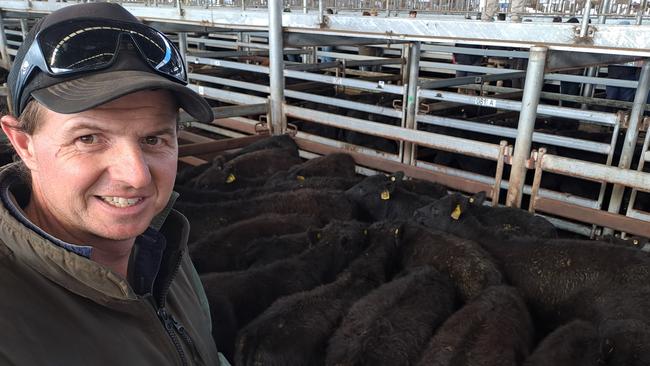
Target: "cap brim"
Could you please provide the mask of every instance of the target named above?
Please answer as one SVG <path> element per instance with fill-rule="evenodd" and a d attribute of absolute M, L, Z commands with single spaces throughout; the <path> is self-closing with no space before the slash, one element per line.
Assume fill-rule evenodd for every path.
<path fill-rule="evenodd" d="M 152 89 L 165 89 L 171 91 L 176 97 L 181 107 L 189 114 L 200 122 L 209 123 L 213 121 L 213 112 L 206 100 L 188 87 L 152 73 L 141 71 L 115 71 L 90 75 L 59 83 L 52 86 L 34 91 L 31 94 L 37 101 L 53 111 L 64 114 L 78 113 L 93 108 L 134 92 Z"/>

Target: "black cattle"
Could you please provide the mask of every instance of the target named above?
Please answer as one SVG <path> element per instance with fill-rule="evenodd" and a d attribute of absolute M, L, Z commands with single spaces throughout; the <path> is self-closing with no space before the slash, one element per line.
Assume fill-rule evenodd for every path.
<path fill-rule="evenodd" d="M 621 319 L 619 320 L 609 320 L 600 323 L 598 328 L 601 339 L 603 339 L 603 352 L 605 353 L 606 363 L 609 366 L 645 366 L 650 365 L 650 326 L 648 323 L 634 319 Z"/>
<path fill-rule="evenodd" d="M 233 271 L 245 269 L 255 264 L 267 263 L 276 258 L 280 258 L 290 249 L 297 251 L 301 248 L 306 248 L 312 241 L 308 240 L 307 231 L 311 228 L 321 228 L 325 223 L 316 218 L 309 216 L 296 214 L 284 215 L 271 214 L 256 217 L 235 223 L 210 233 L 195 242 L 190 243 L 190 255 L 196 268 L 199 273 Z M 272 244 L 275 251 L 267 245 Z M 315 238 L 316 233 L 310 237 Z"/>
<path fill-rule="evenodd" d="M 600 339 L 596 328 L 589 322 L 582 320 L 575 320 L 558 328 L 544 338 L 527 359 L 523 365 L 528 366 L 595 366 L 604 364 L 604 359 L 601 350 Z"/>
<path fill-rule="evenodd" d="M 278 172 L 269 178 L 266 185 L 274 185 L 283 181 L 305 180 L 306 178 L 317 177 L 331 177 L 353 179 L 357 177 L 355 169 L 355 163 L 353 159 L 349 154 L 341 153 L 334 153 L 312 159 L 292 167 L 285 172 L 283 171 Z"/>
<path fill-rule="evenodd" d="M 531 319 L 524 302 L 514 288 L 506 286 L 495 286 L 487 289 L 474 300 L 463 307 L 444 322 L 430 341 L 417 364 L 419 366 L 491 365 L 508 366 L 516 366 L 521 364 L 529 354 L 534 333 Z"/>
<path fill-rule="evenodd" d="M 253 151 L 246 154 L 240 155 L 224 163 L 223 165 L 213 162 L 212 166 L 193 178 L 189 180 L 188 184 L 192 187 L 202 189 L 216 189 L 229 191 L 248 187 L 252 186 L 263 185 L 269 177 L 279 171 L 287 170 L 293 166 L 301 163 L 302 161 L 298 155 L 294 154 L 294 150 L 290 148 L 273 149 Z"/>
<path fill-rule="evenodd" d="M 650 257 L 644 252 L 630 248 L 584 240 L 577 240 L 520 238 L 511 240 L 499 240 L 474 217 L 470 215 L 464 215 L 465 209 L 461 203 L 443 199 L 436 204 L 425 207 L 416 213 L 416 220 L 427 226 L 440 228 L 476 239 L 492 256 L 500 265 L 508 281 L 520 290 L 521 294 L 525 298 L 541 328 L 548 331 L 574 318 L 575 312 L 569 312 L 565 309 L 578 309 L 576 302 L 588 295 L 606 294 L 619 288 L 644 285 L 650 277 Z"/>
<path fill-rule="evenodd" d="M 324 364 L 327 342 L 352 303 L 374 288 L 382 284 L 393 275 L 397 266 L 397 250 L 400 243 L 401 227 L 391 223 L 380 223 L 372 225 L 368 230 L 369 247 L 365 250 L 337 277 L 336 281 L 316 288 L 310 291 L 297 293 L 280 299 L 261 315 L 240 331 L 238 337 L 235 364 L 243 366 L 263 365 L 294 366 L 315 366 Z"/>
<path fill-rule="evenodd" d="M 245 271 L 215 273 L 203 274 L 201 278 L 212 310 L 213 334 L 219 350 L 230 359 L 232 359 L 236 331 L 250 322 L 279 298 L 290 294 L 311 289 L 319 285 L 333 281 L 338 273 L 355 257 L 362 251 L 366 243 L 364 231 L 368 225 L 352 221 L 346 222 L 336 221 L 325 227 L 317 245 L 297 256 Z"/>
<path fill-rule="evenodd" d="M 356 218 L 357 206 L 344 195 L 342 191 L 330 191 L 306 188 L 288 192 L 281 192 L 258 196 L 245 200 L 236 200 L 219 203 L 201 204 L 178 202 L 174 206 L 190 220 L 192 230 L 191 239 L 200 237 L 206 233 L 236 222 L 264 214 L 290 214 L 299 213 L 317 218 L 322 221 L 328 221 L 332 219 L 347 220 Z"/>
<path fill-rule="evenodd" d="M 326 190 L 346 190 L 358 183 L 362 179 L 359 177 L 348 178 L 336 177 L 302 177 L 300 176 L 292 180 L 280 180 L 272 182 L 267 181 L 261 186 L 259 185 L 248 188 L 244 188 L 231 191 L 224 191 L 216 189 L 209 190 L 192 188 L 180 185 L 175 186 L 175 191 L 180 194 L 178 201 L 180 202 L 201 204 L 248 199 L 255 197 L 272 193 L 286 192 L 303 188 L 308 188 Z"/>
<path fill-rule="evenodd" d="M 401 171 L 387 176 L 380 174 L 368 177 L 351 188 L 346 191 L 345 195 L 358 204 L 363 211 L 366 219 L 374 221 L 389 220 L 407 220 L 412 216 L 415 210 L 428 204 L 435 201 L 427 196 L 422 196 L 402 188 L 404 175 Z"/>
<path fill-rule="evenodd" d="M 557 237 L 557 231 L 550 222 L 542 217 L 537 216 L 520 209 L 505 207 L 494 207 L 482 205 L 485 199 L 485 193 L 481 192 L 471 197 L 466 197 L 458 193 L 448 195 L 426 206 L 420 208 L 415 214 L 415 220 L 426 226 L 449 232 L 462 237 L 479 241 L 488 238 L 495 240 L 506 240 L 521 237 L 530 237 L 536 239 Z"/>
<path fill-rule="evenodd" d="M 447 233 L 432 230 L 416 224 L 407 224 L 405 228 L 404 239 L 405 243 L 402 248 L 402 267 L 407 268 L 429 265 L 444 273 L 448 274 L 457 288 L 463 302 L 469 301 L 481 293 L 488 287 L 503 284 L 503 278 L 502 273 L 490 255 L 476 242 L 451 235 Z"/>
<path fill-rule="evenodd" d="M 440 184 L 424 180 L 412 178 L 410 179 L 403 180 L 402 185 L 403 188 L 413 193 L 424 196 L 427 196 L 434 199 L 439 199 L 447 195 L 447 188 Z"/>
<path fill-rule="evenodd" d="M 448 278 L 428 265 L 410 269 L 400 277 L 376 289 L 354 304 L 329 342 L 326 365 L 349 366 L 411 365 L 418 360 L 421 351 L 438 326 L 451 315 L 456 305 L 456 292 Z"/>
<path fill-rule="evenodd" d="M 287 150 L 294 156 L 298 156 L 298 147 L 291 136 L 285 134 L 283 135 L 271 136 L 248 145 L 234 152 L 227 152 L 216 157 L 213 162 L 222 166 L 227 162 L 242 155 L 257 151 L 275 149 Z"/>

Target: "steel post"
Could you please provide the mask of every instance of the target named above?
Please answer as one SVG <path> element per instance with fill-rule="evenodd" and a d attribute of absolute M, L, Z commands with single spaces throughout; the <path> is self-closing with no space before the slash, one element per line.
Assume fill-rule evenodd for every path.
<path fill-rule="evenodd" d="M 303 13 L 306 14 L 308 13 L 308 9 L 307 0 L 303 0 Z"/>
<path fill-rule="evenodd" d="M 603 0 L 602 6 L 600 10 L 601 13 L 598 19 L 598 24 L 605 24 L 606 22 L 606 14 L 610 13 L 611 4 L 611 0 Z"/>
<path fill-rule="evenodd" d="M 580 36 L 580 38 L 583 38 L 587 36 L 588 29 L 589 23 L 589 17 L 591 10 L 591 0 L 586 0 L 585 3 L 584 11 L 581 23 Z"/>
<path fill-rule="evenodd" d="M 522 195 L 526 174 L 526 162 L 530 154 L 534 126 L 543 82 L 547 51 L 547 47 L 536 46 L 531 47 L 522 101 L 522 106 L 518 123 L 518 129 L 512 161 L 512 166 L 509 181 L 509 187 L 506 199 L 506 206 L 513 207 L 519 207 L 521 203 Z"/>
<path fill-rule="evenodd" d="M 647 0 L 641 0 L 641 2 L 639 6 L 639 9 L 637 13 L 636 20 L 636 25 L 641 25 L 646 6 L 647 6 Z"/>
<path fill-rule="evenodd" d="M 586 98 L 590 98 L 593 97 L 594 88 L 594 84 L 590 83 L 584 83 L 583 85 L 582 92 L 582 96 Z M 598 66 L 592 66 L 587 69 L 587 77 L 594 77 L 597 75 L 598 71 Z M 588 108 L 587 104 L 582 104 L 581 107 L 583 109 L 588 109 Z"/>
<path fill-rule="evenodd" d="M 639 80 L 632 109 L 630 113 L 628 128 L 623 142 L 623 146 L 620 157 L 618 167 L 624 169 L 629 169 L 633 156 L 636 145 L 640 125 L 643 118 L 644 107 L 650 86 L 650 60 L 646 59 L 643 63 Z M 616 185 L 613 188 L 608 211 L 612 213 L 618 213 L 621 206 L 624 190 L 624 186 Z"/>
<path fill-rule="evenodd" d="M 282 26 L 282 1 L 269 1 L 269 70 L 270 92 L 270 110 L 272 133 L 277 135 L 283 134 L 286 128 L 286 122 L 283 111 L 284 91 L 284 73 Z"/>
<path fill-rule="evenodd" d="M 419 103 L 418 92 L 419 64 L 421 46 L 419 42 L 413 42 L 409 48 L 408 59 L 408 81 L 403 105 L 405 106 L 404 127 L 408 129 L 417 129 L 417 124 L 416 120 L 417 114 L 417 107 Z M 416 146 L 411 143 L 402 143 L 402 162 L 406 164 L 413 165 L 415 164 L 416 156 Z"/>
<path fill-rule="evenodd" d="M 23 41 L 26 38 L 29 31 L 28 23 L 27 19 L 20 19 L 20 24 Z"/>
<path fill-rule="evenodd" d="M 324 7 L 323 0 L 319 0 L 318 3 L 319 20 L 319 24 L 323 24 L 324 20 L 323 21 L 324 11 Z"/>
<path fill-rule="evenodd" d="M 11 65 L 7 47 L 7 41 L 4 26 L 4 22 L 1 13 L 0 14 L 0 62 L 1 62 L 0 66 L 4 66 L 8 71 Z"/>
<path fill-rule="evenodd" d="M 187 49 L 188 45 L 187 40 L 187 33 L 183 32 L 178 32 L 178 37 L 179 51 L 183 59 L 185 65 L 185 69 L 188 70 L 187 53 Z"/>

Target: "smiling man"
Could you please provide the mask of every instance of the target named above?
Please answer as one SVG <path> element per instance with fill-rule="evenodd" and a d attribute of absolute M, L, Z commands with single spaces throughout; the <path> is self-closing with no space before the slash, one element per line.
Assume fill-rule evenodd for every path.
<path fill-rule="evenodd" d="M 203 289 L 187 254 L 188 221 L 171 207 L 177 164 L 177 123 L 179 106 L 203 123 L 212 121 L 212 111 L 204 99 L 186 87 L 186 73 L 181 55 L 162 33 L 144 25 L 119 5 L 106 3 L 72 5 L 56 11 L 36 24 L 19 50 L 8 79 L 15 116 L 2 116 L 1 126 L 21 160 L 0 169 L 0 365 L 228 365 L 215 348 L 211 336 L 209 310 Z"/>

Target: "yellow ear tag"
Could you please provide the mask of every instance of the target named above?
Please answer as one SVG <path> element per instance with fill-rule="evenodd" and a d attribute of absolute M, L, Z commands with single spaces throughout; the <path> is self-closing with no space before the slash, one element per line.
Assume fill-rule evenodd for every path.
<path fill-rule="evenodd" d="M 472 197 L 470 197 L 469 200 L 470 203 L 474 203 L 475 199 Z"/>
<path fill-rule="evenodd" d="M 399 235 L 399 228 L 397 228 L 396 230 L 395 228 L 394 235 Z"/>
<path fill-rule="evenodd" d="M 633 245 L 637 246 L 638 244 L 639 246 L 639 240 L 635 239 L 633 241 Z"/>
<path fill-rule="evenodd" d="M 380 196 L 382 200 L 389 200 L 390 198 L 390 192 L 387 190 L 383 190 L 385 191 L 382 191 Z"/>
<path fill-rule="evenodd" d="M 394 182 L 396 181 L 396 177 L 395 176 L 391 176 L 390 179 L 393 183 Z"/>
<path fill-rule="evenodd" d="M 296 178 L 297 180 L 302 182 L 303 180 L 304 182 L 305 178 L 306 177 L 300 175 L 296 176 Z"/>
<path fill-rule="evenodd" d="M 367 235 L 368 234 L 368 230 L 366 229 L 364 229 L 363 232 L 364 235 Z"/>
<path fill-rule="evenodd" d="M 451 212 L 451 216 L 454 220 L 458 220 L 461 214 L 461 210 L 460 205 L 456 205 L 456 206 L 452 213 Z"/>
<path fill-rule="evenodd" d="M 316 235 L 316 237 L 319 241 L 321 238 L 321 234 L 319 231 Z"/>
<path fill-rule="evenodd" d="M 236 179 L 235 175 L 231 174 L 229 174 L 226 179 L 226 183 L 229 184 L 235 181 Z"/>

